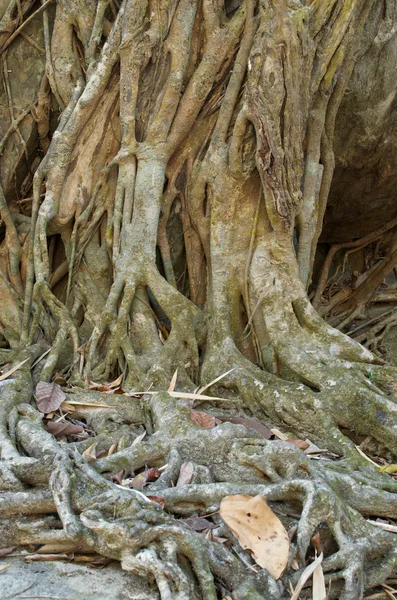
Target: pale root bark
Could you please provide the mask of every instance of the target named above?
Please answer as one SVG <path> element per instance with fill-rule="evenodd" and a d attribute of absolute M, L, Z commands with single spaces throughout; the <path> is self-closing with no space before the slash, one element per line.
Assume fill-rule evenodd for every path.
<path fill-rule="evenodd" d="M 27 362 L 0 386 L 0 531 L 5 545 L 69 540 L 121 562 L 123 568 L 156 582 L 161 600 L 217 599 L 220 583 L 235 599 L 282 599 L 303 569 L 313 534 L 325 524 L 337 547 L 323 562 L 335 599 L 357 600 L 391 576 L 396 564 L 393 536 L 366 522 L 365 516 L 397 517 L 397 483 L 387 474 L 381 474 L 357 452 L 355 444 L 368 437 L 382 455 L 392 460 L 397 441 L 396 372 L 363 347 L 322 320 L 307 296 L 334 168 L 333 141 L 336 114 L 353 70 L 361 33 L 371 14 L 373 0 L 270 1 L 216 2 L 212 0 L 125 0 L 118 2 L 57 1 L 53 26 L 46 6 L 42 10 L 46 73 L 35 112 L 44 155 L 34 174 L 32 205 L 28 215 L 16 215 L 0 190 L 0 214 L 6 230 L 0 253 L 2 363 Z M 287 571 L 281 582 L 275 582 L 265 569 L 255 574 L 250 556 L 242 550 L 217 515 L 213 516 L 219 535 L 230 538 L 234 552 L 192 531 L 180 517 L 216 512 L 223 496 L 237 494 L 263 494 L 270 503 L 293 505 L 300 513 Z M 201 405 L 212 414 L 250 416 L 302 438 L 309 438 L 335 455 L 318 466 L 292 444 L 265 440 L 249 427 L 225 422 L 210 430 L 201 429 L 191 421 L 190 405 L 163 392 L 177 369 L 176 390 L 189 392 L 231 370 L 207 392 L 226 399 Z M 85 419 L 93 433 L 93 439 L 61 445 L 44 429 L 41 416 L 31 403 L 34 380 L 50 381 L 58 370 L 67 378 L 69 398 L 100 400 L 108 409 L 77 408 L 73 415 Z M 159 479 L 142 493 L 116 485 L 110 476 L 167 464 Z M 392 242 L 387 259 L 339 309 L 353 311 L 396 262 Z M 152 388 L 154 395 L 97 395 L 86 390 L 86 382 L 115 379 L 120 373 L 125 394 Z M 99 451 L 118 443 L 118 452 L 88 464 L 81 454 L 94 440 Z M 174 488 L 183 462 L 194 465 L 192 484 Z M 335 247 L 325 263 L 314 305 L 319 309 Z M 47 115 L 50 98 L 60 109 L 60 119 L 51 132 Z M 4 32 L 13 28 L 12 1 L 2 20 Z M 132 424 L 145 427 L 148 436 L 138 444 Z M 183 241 L 177 257 L 174 227 Z M 146 496 L 162 496 L 166 510 Z M 33 366 L 48 347 L 49 353 Z M 296 558 L 300 571 L 291 569 Z"/>

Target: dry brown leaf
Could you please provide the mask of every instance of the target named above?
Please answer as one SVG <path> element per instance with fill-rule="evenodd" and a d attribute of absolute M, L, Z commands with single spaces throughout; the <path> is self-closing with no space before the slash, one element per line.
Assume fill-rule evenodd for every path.
<path fill-rule="evenodd" d="M 199 427 L 203 429 L 210 429 L 216 426 L 215 417 L 207 413 L 198 411 L 191 409 L 190 416 L 192 421 Z"/>
<path fill-rule="evenodd" d="M 289 439 L 287 441 L 293 444 L 298 448 L 303 451 L 307 450 L 310 446 L 311 445 L 307 442 L 300 439 L 287 438 Z"/>
<path fill-rule="evenodd" d="M 285 529 L 281 522 L 267 504 L 265 498 L 259 495 L 253 497 L 245 495 L 226 496 L 221 502 L 219 513 L 238 540 L 243 549 L 250 549 L 254 559 L 262 568 L 266 568 L 272 577 L 279 579 L 284 572 L 288 561 L 290 543 Z"/>
<path fill-rule="evenodd" d="M 216 525 L 208 520 L 204 518 L 196 517 L 198 518 L 195 518 L 185 519 L 185 522 L 194 530 L 198 532 L 207 530 L 207 529 L 211 530 L 216 528 Z"/>
<path fill-rule="evenodd" d="M 167 391 L 169 392 L 173 392 L 175 389 L 177 378 L 178 370 L 176 370 L 172 378 Z"/>
<path fill-rule="evenodd" d="M 305 584 L 312 575 L 317 567 L 320 565 L 323 559 L 323 554 L 320 554 L 320 556 L 314 560 L 311 564 L 310 563 L 302 573 L 298 581 L 298 583 L 292 595 L 290 600 L 299 600 L 299 596 Z"/>
<path fill-rule="evenodd" d="M 35 393 L 36 398 L 36 402 L 38 410 L 43 413 L 50 413 L 57 410 L 66 398 L 66 394 L 62 390 L 60 386 L 54 382 L 50 383 L 40 381 L 37 385 Z"/>
<path fill-rule="evenodd" d="M 182 463 L 180 470 L 179 476 L 177 481 L 176 486 L 177 487 L 190 483 L 192 479 L 194 472 L 194 465 L 192 462 Z"/>
<path fill-rule="evenodd" d="M 97 444 L 98 443 L 94 443 L 88 447 L 82 454 L 82 456 L 87 462 L 91 462 L 97 459 L 95 448 L 96 450 Z"/>
<path fill-rule="evenodd" d="M 160 471 L 156 468 L 151 468 L 141 473 L 134 477 L 131 483 L 131 487 L 135 489 L 142 490 L 145 485 L 149 482 L 153 482 L 153 481 L 157 480 L 160 475 Z"/>
<path fill-rule="evenodd" d="M 63 553 L 61 554 L 30 554 L 25 556 L 25 560 L 26 562 L 37 561 L 50 561 L 67 560 L 71 560 L 71 556 L 72 555 Z"/>
<path fill-rule="evenodd" d="M 6 556 L 11 553 L 12 553 L 15 547 L 8 547 L 4 548 L 0 548 L 0 557 L 2 557 Z"/>
<path fill-rule="evenodd" d="M 24 364 L 30 359 L 25 359 L 25 360 L 20 362 L 16 365 L 1 375 L 0 376 L 0 381 L 2 381 L 6 379 L 15 372 Z"/>
<path fill-rule="evenodd" d="M 5 570 L 9 568 L 11 565 L 12 567 L 12 563 L 7 563 L 9 564 L 1 565 L 0 568 L 0 572 Z"/>
<path fill-rule="evenodd" d="M 75 425 L 68 423 L 63 423 L 51 421 L 46 422 L 46 430 L 54 436 L 65 435 L 65 436 L 84 432 L 84 428 L 81 426 Z"/>
<path fill-rule="evenodd" d="M 152 496 L 148 495 L 147 498 L 154 502 L 155 502 L 161 506 L 161 508 L 164 508 L 165 506 L 165 502 L 163 498 L 159 496 Z"/>
<path fill-rule="evenodd" d="M 323 571 L 321 563 L 315 569 L 313 573 L 313 589 L 312 600 L 326 600 L 327 594 L 325 584 L 325 580 Z"/>
<path fill-rule="evenodd" d="M 111 480 L 116 482 L 117 484 L 121 485 L 121 483 L 124 477 L 126 471 L 122 470 L 116 474 L 111 476 Z"/>

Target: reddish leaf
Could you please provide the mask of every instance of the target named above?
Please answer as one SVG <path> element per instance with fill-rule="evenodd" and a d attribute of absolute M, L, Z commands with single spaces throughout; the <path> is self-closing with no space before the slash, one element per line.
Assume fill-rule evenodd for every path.
<path fill-rule="evenodd" d="M 156 468 L 151 468 L 139 474 L 133 479 L 131 483 L 131 487 L 138 490 L 142 490 L 145 485 L 149 482 L 155 481 L 160 475 L 160 471 Z"/>
<path fill-rule="evenodd" d="M 117 484 L 121 485 L 121 483 L 124 477 L 125 472 L 126 471 L 122 470 L 116 474 L 111 476 L 111 480 L 116 482 Z"/>
<path fill-rule="evenodd" d="M 46 430 L 50 433 L 56 436 L 64 435 L 65 436 L 84 432 L 84 428 L 82 426 L 74 425 L 69 423 L 65 423 L 50 421 L 46 422 Z"/>
<path fill-rule="evenodd" d="M 242 417 L 232 417 L 216 416 L 221 421 L 225 421 L 230 422 L 236 424 L 241 424 L 245 426 L 254 430 L 266 439 L 270 439 L 273 435 L 271 430 L 267 427 L 258 421 L 254 419 Z"/>
<path fill-rule="evenodd" d="M 295 446 L 303 451 L 307 449 L 310 445 L 309 443 L 299 439 L 295 439 L 290 438 L 289 437 L 287 441 L 295 445 Z"/>
<path fill-rule="evenodd" d="M 194 473 L 194 465 L 192 462 L 182 463 L 177 483 L 176 482 L 176 487 L 191 483 L 192 478 Z"/>
<path fill-rule="evenodd" d="M 215 421 L 215 417 L 205 412 L 201 412 L 191 409 L 190 415 L 193 422 L 199 427 L 205 429 L 209 429 L 214 428 L 216 424 Z"/>
<path fill-rule="evenodd" d="M 197 517 L 199 518 L 185 519 L 186 523 L 194 530 L 198 532 L 203 531 L 208 529 L 212 529 L 216 528 L 216 525 L 204 518 L 203 518 Z"/>
<path fill-rule="evenodd" d="M 152 500 L 152 501 L 157 503 L 163 508 L 165 507 L 165 503 L 163 498 L 159 496 L 147 496 L 148 499 Z"/>
<path fill-rule="evenodd" d="M 152 482 L 156 480 L 160 477 L 160 473 L 159 469 L 155 468 L 151 468 L 144 472 L 144 474 L 147 482 Z"/>
<path fill-rule="evenodd" d="M 38 410 L 43 413 L 50 413 L 57 410 L 66 398 L 66 394 L 62 391 L 61 386 L 53 382 L 49 383 L 41 381 L 37 384 L 35 394 L 36 398 L 36 402 Z"/>

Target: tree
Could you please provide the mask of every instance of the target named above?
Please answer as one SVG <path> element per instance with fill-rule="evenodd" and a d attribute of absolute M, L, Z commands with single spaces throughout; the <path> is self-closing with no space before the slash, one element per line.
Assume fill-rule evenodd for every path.
<path fill-rule="evenodd" d="M 354 440 L 367 435 L 394 454 L 396 441 L 395 369 L 320 317 L 309 301 L 308 291 L 335 167 L 334 142 L 336 118 L 360 51 L 360 38 L 384 9 L 372 0 L 121 0 L 57 0 L 57 4 L 10 1 L 1 21 L 4 80 L 12 118 L 1 147 L 4 152 L 0 206 L 3 229 L 0 288 L 4 372 L 16 368 L 3 382 L 0 418 L 2 539 L 6 545 L 71 540 L 121 562 L 124 568 L 156 581 L 161 598 L 216 598 L 218 582 L 237 598 L 282 598 L 301 573 L 289 569 L 278 583 L 265 570 L 255 573 L 225 547 L 196 534 L 181 518 L 216 511 L 222 498 L 231 494 L 259 495 L 301 514 L 291 555 L 302 569 L 313 536 L 319 528 L 328 531 L 335 545 L 323 565 L 333 583 L 330 597 L 354 600 L 388 579 L 397 562 L 392 534 L 367 523 L 365 516 L 396 517 L 396 482 L 370 465 L 357 451 Z M 25 44 L 37 44 L 23 29 L 30 14 L 38 24 L 45 43 L 45 68 L 34 107 L 15 116 L 7 66 L 23 32 Z M 61 444 L 43 425 L 42 412 L 53 412 L 64 399 L 72 417 L 87 422 L 93 437 Z M 335 460 L 312 461 L 293 444 L 263 438 L 257 422 L 273 424 L 299 438 L 311 440 L 335 455 Z M 392 239 L 381 271 L 362 292 L 338 303 L 339 321 L 349 322 L 395 263 Z M 130 473 L 167 465 L 145 494 L 114 484 Z M 31 202 L 16 203 L 15 181 L 34 173 Z M 32 114 L 38 144 L 21 147 L 21 123 Z M 215 399 L 201 401 L 201 416 L 193 411 L 187 395 L 199 387 Z M 191 463 L 191 484 L 174 487 L 182 466 Z M 314 297 L 319 309 L 334 247 Z M 376 235 L 369 233 L 370 242 L 395 226 L 389 220 Z M 116 379 L 124 393 L 104 394 Z M 146 439 L 139 439 L 131 424 L 145 426 Z M 34 388 L 37 402 L 50 402 L 41 413 L 32 402 Z M 385 1 L 386 16 L 392 22 L 395 9 Z M 346 246 L 357 244 L 354 230 Z"/>

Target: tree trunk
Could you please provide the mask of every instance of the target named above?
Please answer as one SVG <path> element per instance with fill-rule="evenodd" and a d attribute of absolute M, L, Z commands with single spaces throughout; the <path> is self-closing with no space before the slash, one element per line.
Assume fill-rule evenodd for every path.
<path fill-rule="evenodd" d="M 123 567 L 156 583 L 161 600 L 220 597 L 282 599 L 301 576 L 315 532 L 326 528 L 335 543 L 322 565 L 332 585 L 329 597 L 356 600 L 391 577 L 397 563 L 393 535 L 366 522 L 365 516 L 397 517 L 397 483 L 365 460 L 355 446 L 367 438 L 388 461 L 397 451 L 396 369 L 321 318 L 308 299 L 315 259 L 335 167 L 334 142 L 336 118 L 360 51 L 360 38 L 376 12 L 375 0 L 110 0 L 58 0 L 41 8 L 26 0 L 9 4 L 1 22 L 5 92 L 12 110 L 7 62 L 21 39 L 12 33 L 37 8 L 38 37 L 45 47 L 45 69 L 31 113 L 39 134 L 35 148 L 22 149 L 20 124 L 30 114 L 14 116 L 2 148 L 13 143 L 19 152 L 4 157 L 13 167 L 2 170 L 0 278 L 2 362 L 19 368 L 3 381 L 0 414 L 0 528 L 4 545 L 71 541 L 121 562 Z M 238 545 L 217 514 L 213 518 L 220 536 L 228 537 L 239 555 L 195 532 L 180 518 L 217 511 L 222 498 L 231 494 L 263 495 L 268 501 L 301 512 L 287 570 L 277 583 L 266 570 L 246 569 L 253 561 Z M 70 436 L 60 445 L 48 428 L 37 409 L 32 392 L 38 381 L 62 383 L 70 418 L 87 423 L 92 436 L 83 442 Z M 349 297 L 341 299 L 336 312 L 349 322 L 397 262 L 393 239 L 385 237 L 386 258 Z M 289 443 L 265 439 L 247 423 L 278 427 L 295 438 L 309 438 L 334 456 L 317 462 Z M 222 421 L 206 430 L 192 420 L 191 400 L 171 397 L 165 390 L 188 394 L 207 385 L 214 400 L 201 400 L 200 408 Z M 30 200 L 17 199 L 8 173 L 15 172 L 23 152 L 34 182 Z M 113 483 L 134 473 L 166 465 L 159 478 L 142 492 Z M 313 301 L 319 311 L 335 249 L 331 249 Z M 175 488 L 182 464 L 193 463 L 192 482 Z M 82 454 L 93 443 L 96 456 Z M 152 500 L 161 496 L 164 508 Z"/>

